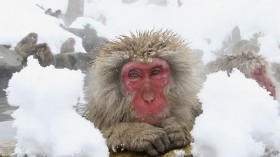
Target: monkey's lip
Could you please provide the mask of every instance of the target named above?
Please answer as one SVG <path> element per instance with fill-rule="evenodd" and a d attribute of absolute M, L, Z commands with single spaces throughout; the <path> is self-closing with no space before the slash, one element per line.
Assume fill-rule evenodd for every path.
<path fill-rule="evenodd" d="M 160 121 L 163 119 L 154 118 L 152 119 L 143 119 L 139 120 L 139 122 L 148 123 L 148 124 L 152 124 L 152 125 L 160 123 Z"/>
<path fill-rule="evenodd" d="M 150 115 L 146 115 L 144 116 L 138 117 L 138 122 L 141 122 L 150 124 L 154 125 L 152 124 L 157 124 L 165 118 L 164 116 L 156 115 L 158 116 Z"/>

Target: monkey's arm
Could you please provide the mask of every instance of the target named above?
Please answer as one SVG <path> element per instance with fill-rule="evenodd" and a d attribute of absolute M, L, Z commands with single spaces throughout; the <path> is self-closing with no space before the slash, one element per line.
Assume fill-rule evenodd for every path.
<path fill-rule="evenodd" d="M 168 148 L 170 143 L 167 135 L 163 129 L 144 123 L 118 123 L 105 130 L 104 131 L 104 135 L 107 140 L 107 144 L 109 148 L 115 152 L 116 151 L 126 151 L 124 150 L 135 152 L 145 152 L 149 155 L 152 156 L 156 156 L 167 151 Z"/>
<path fill-rule="evenodd" d="M 169 149 L 173 149 L 178 148 L 185 146 L 187 146 L 192 140 L 191 134 L 190 133 L 191 128 L 189 124 L 188 126 L 188 123 L 183 121 L 178 118 L 174 117 L 172 117 L 164 120 L 160 125 L 163 128 L 167 135 L 170 141 L 170 144 Z"/>

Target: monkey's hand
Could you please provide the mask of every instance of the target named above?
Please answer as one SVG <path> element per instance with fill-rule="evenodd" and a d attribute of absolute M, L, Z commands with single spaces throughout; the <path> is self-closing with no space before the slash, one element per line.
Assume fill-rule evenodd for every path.
<path fill-rule="evenodd" d="M 150 156 L 156 156 L 168 150 L 170 143 L 167 135 L 163 129 L 144 123 L 119 123 L 114 125 L 108 129 L 104 132 L 104 135 L 107 140 L 107 143 L 108 147 L 114 151 L 125 151 L 123 150 L 138 152 L 145 152 Z"/>
<path fill-rule="evenodd" d="M 171 118 L 169 118 L 163 121 L 160 126 L 164 129 L 167 134 L 170 141 L 170 144 L 169 149 L 173 149 L 182 147 L 188 145 L 192 140 L 192 138 L 189 131 L 191 130 L 189 128 L 186 122 L 180 121 L 174 117 Z"/>

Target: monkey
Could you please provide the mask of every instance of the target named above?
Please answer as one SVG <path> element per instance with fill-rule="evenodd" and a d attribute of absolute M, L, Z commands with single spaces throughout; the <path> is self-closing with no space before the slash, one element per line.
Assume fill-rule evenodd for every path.
<path fill-rule="evenodd" d="M 61 18 L 60 17 L 62 13 L 61 10 L 57 9 L 59 10 L 57 10 L 53 13 L 50 15 L 57 18 Z"/>
<path fill-rule="evenodd" d="M 75 50 L 74 45 L 75 47 L 75 39 L 71 37 L 69 38 L 61 45 L 60 52 L 63 53 L 73 53 Z"/>
<path fill-rule="evenodd" d="M 16 45 L 15 50 L 23 59 L 25 62 L 27 58 L 27 57 L 31 55 L 34 47 L 37 43 L 38 39 L 38 34 L 36 33 L 30 33 L 26 36 Z"/>
<path fill-rule="evenodd" d="M 48 8 L 45 12 L 45 14 L 58 18 L 60 18 L 60 17 L 62 13 L 63 12 L 59 9 L 54 12 L 53 13 L 51 8 Z"/>
<path fill-rule="evenodd" d="M 50 15 L 54 14 L 52 12 L 52 10 L 53 9 L 49 8 L 45 11 L 45 14 Z"/>
<path fill-rule="evenodd" d="M 95 59 L 90 70 L 91 81 L 88 104 L 85 114 L 86 119 L 92 122 L 96 127 L 100 129 L 107 141 L 107 145 L 112 152 L 125 151 L 146 153 L 150 156 L 156 156 L 164 153 L 169 150 L 186 146 L 193 140 L 190 133 L 194 123 L 195 117 L 201 113 L 201 106 L 197 98 L 197 94 L 201 88 L 201 83 L 196 74 L 195 68 L 196 62 L 192 55 L 187 43 L 177 34 L 169 30 L 145 30 L 127 35 L 122 35 L 111 41 L 101 48 L 99 53 Z"/>
<path fill-rule="evenodd" d="M 49 44 L 43 43 L 39 44 L 37 44 L 34 48 L 32 52 L 34 53 L 32 53 L 34 57 L 34 58 L 38 59 L 39 62 L 41 66 L 45 67 L 51 65 L 51 64 L 53 65 L 55 64 L 55 60 L 53 55 L 48 45 Z"/>
<path fill-rule="evenodd" d="M 70 53 L 72 54 L 61 53 L 54 56 L 55 58 L 56 63 L 55 66 L 57 68 L 65 68 L 77 70 L 79 69 L 86 73 L 87 72 L 90 65 L 91 58 L 89 54 L 85 53 L 81 53 L 79 52 L 77 53 Z"/>
<path fill-rule="evenodd" d="M 265 57 L 259 54 L 254 51 L 246 51 L 244 52 L 226 55 L 224 55 L 220 57 L 215 61 L 214 60 L 215 71 L 214 69 L 215 72 L 220 70 L 225 71 L 227 72 L 229 76 L 233 69 L 235 68 L 239 70 L 244 74 L 246 78 L 251 78 L 255 80 L 260 86 L 265 88 L 275 100 L 276 96 L 276 92 L 275 85 L 271 76 L 270 76 L 268 63 L 265 58 Z M 212 65 L 213 67 L 213 62 Z"/>
<path fill-rule="evenodd" d="M 38 59 L 40 64 L 44 67 L 55 63 L 55 60 L 51 51 L 49 47 L 46 43 L 38 44 L 37 45 L 38 37 L 37 33 L 30 33 L 25 37 L 16 45 L 15 50 L 16 52 L 20 54 L 20 55 L 23 59 L 22 64 L 26 64 L 27 60 L 27 57 L 33 55 L 33 57 Z"/>

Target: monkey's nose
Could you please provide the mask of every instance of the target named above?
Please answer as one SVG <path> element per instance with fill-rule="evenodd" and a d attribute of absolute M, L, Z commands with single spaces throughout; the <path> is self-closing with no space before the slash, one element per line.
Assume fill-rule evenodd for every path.
<path fill-rule="evenodd" d="M 143 99 L 146 103 L 150 104 L 155 100 L 155 96 L 153 91 L 150 89 L 145 89 L 143 92 Z"/>

